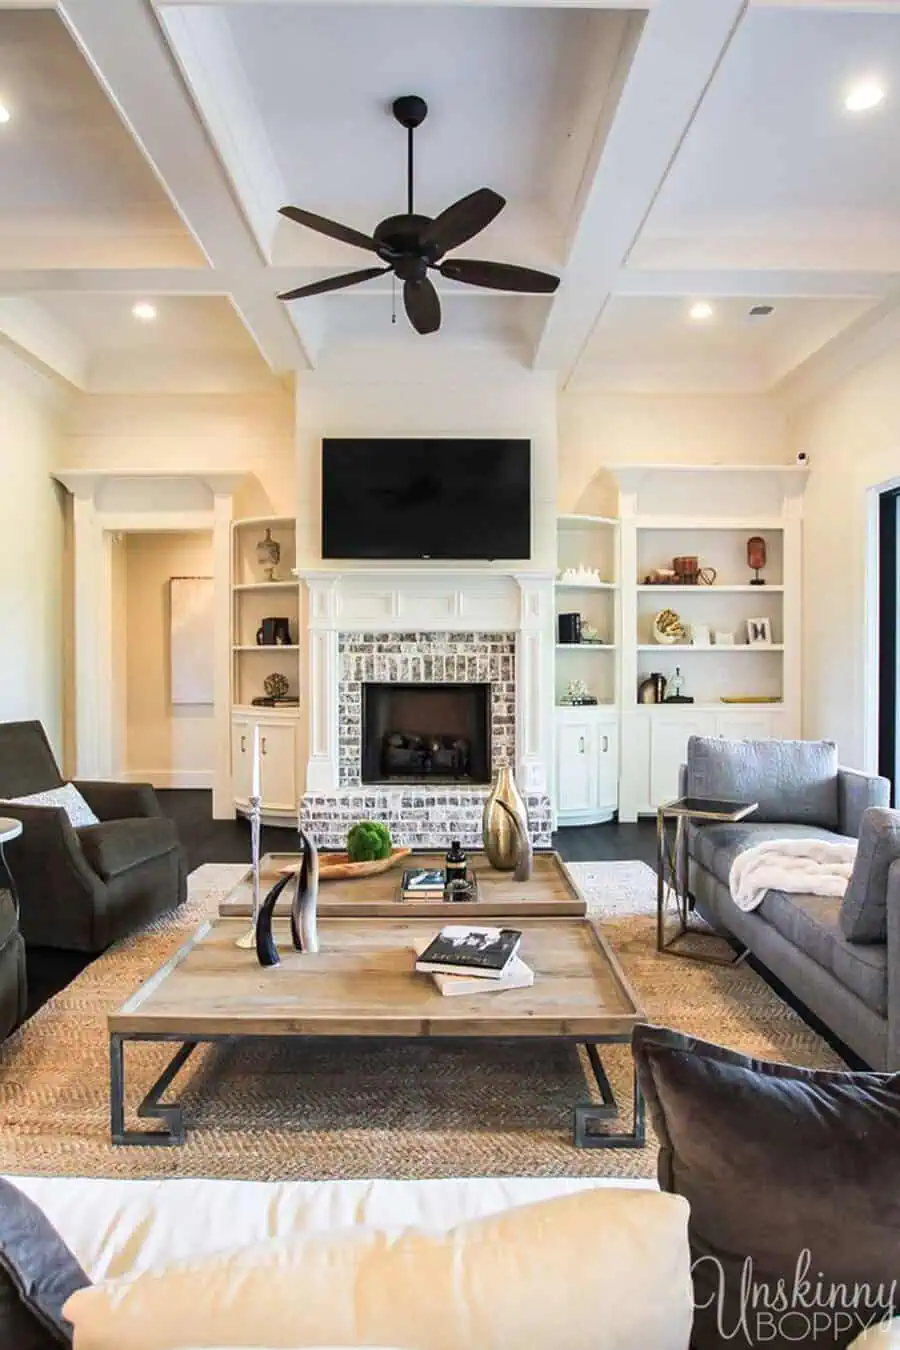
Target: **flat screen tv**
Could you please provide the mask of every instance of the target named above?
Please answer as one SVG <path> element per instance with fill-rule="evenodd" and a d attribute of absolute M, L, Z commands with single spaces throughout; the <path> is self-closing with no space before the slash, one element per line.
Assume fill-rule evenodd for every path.
<path fill-rule="evenodd" d="M 461 439 L 326 439 L 322 443 L 322 557 L 328 559 L 380 559 L 525 560 L 531 557 L 531 457 L 529 440 Z"/>

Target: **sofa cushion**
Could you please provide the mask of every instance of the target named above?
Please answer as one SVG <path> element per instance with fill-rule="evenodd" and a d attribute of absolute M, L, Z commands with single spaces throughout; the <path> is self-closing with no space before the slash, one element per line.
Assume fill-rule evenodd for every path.
<path fill-rule="evenodd" d="M 109 821 L 79 829 L 77 833 L 87 862 L 100 877 L 107 881 L 147 861 L 169 853 L 179 847 L 177 827 L 171 819 L 164 817 L 152 817 Z"/>
<path fill-rule="evenodd" d="M 66 813 L 73 828 L 83 827 L 98 824 L 100 820 L 74 785 L 68 782 L 60 786 L 22 796 L 7 798 L 10 803 L 27 806 L 57 808 L 62 808 Z"/>
<path fill-rule="evenodd" d="M 846 939 L 856 943 L 885 943 L 887 935 L 886 914 L 888 874 L 891 864 L 900 857 L 900 812 L 874 807 L 866 810 L 863 816 L 856 859 L 840 913 L 840 924 Z"/>
<path fill-rule="evenodd" d="M 692 796 L 758 802 L 754 818 L 757 822 L 791 822 L 837 829 L 839 821 L 837 745 L 829 741 L 729 740 L 723 738 L 691 736 L 688 741 L 687 760 L 687 793 Z"/>
<path fill-rule="evenodd" d="M 600 1327 L 603 1343 L 619 1350 L 686 1350 L 692 1316 L 686 1204 L 679 1198 L 643 1191 L 610 1188 L 584 1191 L 469 1222 L 441 1234 L 415 1229 L 384 1230 L 359 1227 L 306 1239 L 275 1240 L 161 1268 L 76 1293 L 65 1308 L 75 1327 L 78 1350 L 172 1350 L 177 1346 L 330 1345 L 402 1346 L 425 1350 L 504 1350 L 531 1346 L 567 1350 L 596 1350 Z"/>
<path fill-rule="evenodd" d="M 723 823 L 700 825 L 690 822 L 688 828 L 688 853 L 727 886 L 729 882 L 731 865 L 739 853 L 752 846 L 773 839 L 819 839 L 829 842 L 854 842 L 825 828 L 798 824 L 780 823 L 776 826 L 752 820 L 747 820 L 732 824 Z"/>
<path fill-rule="evenodd" d="M 874 1318 L 892 1312 L 898 1277 L 897 1233 L 900 1229 L 900 1075 L 824 1071 L 759 1061 L 661 1028 L 639 1027 L 633 1041 L 637 1071 L 660 1142 L 659 1179 L 663 1189 L 684 1196 L 691 1205 L 689 1236 L 692 1250 L 695 1311 L 692 1338 L 694 1350 L 722 1350 L 723 1345 L 847 1347 Z M 823 1302 L 811 1303 L 815 1289 L 821 1289 Z M 841 1288 L 849 1290 L 849 1308 L 841 1298 Z M 854 1305 L 854 1289 L 865 1285 Z"/>
<path fill-rule="evenodd" d="M 89 1285 L 88 1279 L 67 1246 L 37 1205 L 9 1181 L 0 1178 L 0 1346 L 16 1350 L 52 1350 L 56 1347 L 72 1345 L 71 1327 L 61 1310 L 71 1294 Z"/>
<path fill-rule="evenodd" d="M 837 898 L 803 894 L 791 894 L 769 890 L 757 912 L 790 942 L 825 969 L 830 971 L 843 985 L 851 990 L 874 1012 L 886 1018 L 888 1000 L 886 943 L 865 945 L 851 943 L 843 935 L 840 925 L 841 900 Z"/>

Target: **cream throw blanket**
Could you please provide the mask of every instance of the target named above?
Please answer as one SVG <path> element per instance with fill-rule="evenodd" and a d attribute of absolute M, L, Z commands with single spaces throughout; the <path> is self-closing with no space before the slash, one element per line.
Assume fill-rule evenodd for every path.
<path fill-rule="evenodd" d="M 856 856 L 857 843 L 854 839 L 839 843 L 815 839 L 772 839 L 750 847 L 736 857 L 730 869 L 729 882 L 732 899 L 737 907 L 746 912 L 756 909 L 763 901 L 768 890 L 836 897 L 842 898 L 846 891 Z"/>

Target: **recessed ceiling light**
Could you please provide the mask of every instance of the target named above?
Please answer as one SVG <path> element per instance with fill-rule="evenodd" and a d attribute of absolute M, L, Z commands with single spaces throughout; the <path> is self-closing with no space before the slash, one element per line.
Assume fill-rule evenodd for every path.
<path fill-rule="evenodd" d="M 689 316 L 692 320 L 699 321 L 705 321 L 711 319 L 714 313 L 713 307 L 708 301 L 697 301 L 689 308 Z"/>
<path fill-rule="evenodd" d="M 855 83 L 848 91 L 844 100 L 845 110 L 852 112 L 861 112 L 871 110 L 880 104 L 885 96 L 885 88 L 877 79 L 868 78 Z"/>
<path fill-rule="evenodd" d="M 8 123 L 11 119 L 11 114 L 8 108 L 1 104 L 0 105 L 0 124 Z"/>
<path fill-rule="evenodd" d="M 157 311 L 155 306 L 148 302 L 137 302 L 132 308 L 132 313 L 135 318 L 143 322 L 149 322 L 153 320 L 157 317 Z"/>

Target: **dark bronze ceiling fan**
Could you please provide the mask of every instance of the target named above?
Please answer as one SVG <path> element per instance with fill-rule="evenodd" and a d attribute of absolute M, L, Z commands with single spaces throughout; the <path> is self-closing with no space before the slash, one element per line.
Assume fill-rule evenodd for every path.
<path fill-rule="evenodd" d="M 289 219 L 335 239 L 375 253 L 387 266 L 367 268 L 335 276 L 284 292 L 278 298 L 287 301 L 339 290 L 393 271 L 403 283 L 404 306 L 412 327 L 421 335 L 437 331 L 441 325 L 441 308 L 438 293 L 427 274 L 429 268 L 454 281 L 500 291 L 540 294 L 554 293 L 560 278 L 541 271 L 492 261 L 469 259 L 445 259 L 444 255 L 477 235 L 500 213 L 507 201 L 488 187 L 479 189 L 462 198 L 433 219 L 414 211 L 414 132 L 427 116 L 427 104 L 420 96 L 407 95 L 393 101 L 393 116 L 408 132 L 407 213 L 382 220 L 370 235 L 294 206 L 280 207 L 280 213 Z"/>

